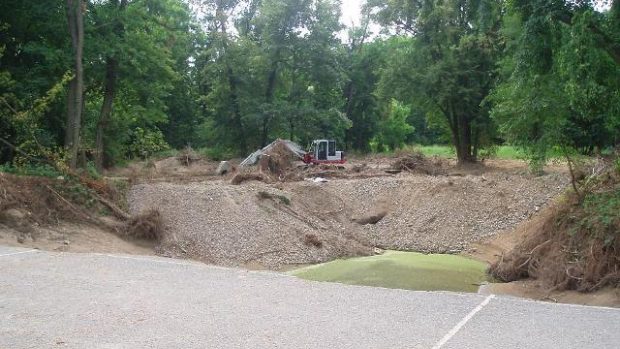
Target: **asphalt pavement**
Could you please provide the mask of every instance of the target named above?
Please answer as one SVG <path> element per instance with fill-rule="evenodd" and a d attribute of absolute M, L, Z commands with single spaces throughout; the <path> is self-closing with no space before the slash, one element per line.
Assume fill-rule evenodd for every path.
<path fill-rule="evenodd" d="M 546 303 L 507 297 L 441 292 L 419 292 L 306 281 L 282 274 L 217 267 L 195 262 L 154 257 L 119 255 L 56 253 L 0 246 L 0 348 L 391 348 L 581 348 L 620 348 L 620 309 Z"/>

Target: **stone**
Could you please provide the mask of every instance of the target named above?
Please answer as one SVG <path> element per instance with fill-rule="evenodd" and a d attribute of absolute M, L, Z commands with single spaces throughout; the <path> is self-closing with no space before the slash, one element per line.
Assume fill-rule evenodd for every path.
<path fill-rule="evenodd" d="M 15 222 L 23 220 L 26 216 L 27 215 L 23 212 L 17 209 L 12 208 L 12 209 L 5 210 L 2 214 L 3 217 L 10 220 Z"/>
<path fill-rule="evenodd" d="M 230 172 L 231 170 L 231 166 L 229 162 L 227 161 L 221 161 L 216 171 L 216 174 L 222 176 Z"/>

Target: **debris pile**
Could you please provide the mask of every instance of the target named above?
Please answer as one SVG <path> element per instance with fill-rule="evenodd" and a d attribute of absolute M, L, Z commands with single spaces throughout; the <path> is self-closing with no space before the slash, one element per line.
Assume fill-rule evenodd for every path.
<path fill-rule="evenodd" d="M 435 176 L 445 174 L 445 170 L 444 161 L 438 157 L 428 158 L 421 153 L 416 152 L 411 154 L 397 158 L 391 167 L 392 168 L 386 172 L 393 173 L 397 173 L 402 171 L 420 173 Z"/>
<path fill-rule="evenodd" d="M 255 165 L 258 163 L 262 155 L 266 154 L 270 154 L 274 152 L 278 154 L 288 153 L 296 158 L 302 158 L 305 153 L 301 146 L 289 140 L 278 139 L 261 149 L 256 150 L 240 163 L 240 167 L 245 167 Z"/>
<path fill-rule="evenodd" d="M 196 162 L 202 159 L 200 155 L 195 152 L 190 146 L 187 146 L 178 154 L 177 159 L 181 165 L 188 167 L 192 165 L 191 164 Z"/>
<path fill-rule="evenodd" d="M 124 236 L 137 239 L 153 241 L 157 241 L 162 238 L 164 231 L 163 219 L 159 211 L 155 209 L 151 209 L 136 215 L 129 219 L 124 228 Z"/>
<path fill-rule="evenodd" d="M 260 172 L 269 175 L 274 176 L 281 180 L 292 170 L 294 161 L 300 160 L 299 159 L 298 153 L 294 152 L 290 146 L 290 144 L 285 141 L 276 141 L 272 146 L 260 155 L 258 162 L 258 167 Z"/>

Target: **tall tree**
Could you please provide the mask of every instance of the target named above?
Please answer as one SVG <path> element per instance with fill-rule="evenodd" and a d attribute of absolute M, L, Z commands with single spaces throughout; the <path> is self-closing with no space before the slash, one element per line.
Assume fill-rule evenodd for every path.
<path fill-rule="evenodd" d="M 104 90 L 103 101 L 98 122 L 97 121 L 95 160 L 95 165 L 98 171 L 102 171 L 104 164 L 104 137 L 110 121 L 110 117 L 112 112 L 113 104 L 117 91 L 117 82 L 119 71 L 119 51 L 110 52 L 106 58 L 105 67 Z M 124 32 L 124 25 L 122 18 L 124 12 L 127 5 L 127 0 L 112 0 L 109 5 L 113 13 L 111 25 L 111 30 L 118 41 L 123 40 Z"/>
<path fill-rule="evenodd" d="M 83 53 L 84 45 L 84 13 L 86 10 L 86 1 L 82 0 L 67 0 L 67 18 L 74 58 L 74 78 L 70 83 L 67 102 L 67 116 L 65 142 L 65 146 L 69 153 L 70 168 L 75 168 L 77 163 L 77 159 L 80 142 L 80 133 L 84 103 L 83 99 L 84 85 Z"/>
<path fill-rule="evenodd" d="M 496 89 L 489 100 L 493 103 L 493 117 L 498 122 L 505 137 L 513 143 L 525 147 L 535 170 L 540 171 L 550 148 L 559 146 L 566 151 L 576 151 L 591 153 L 618 142 L 620 125 L 620 67 L 611 48 L 619 42 L 617 34 L 612 28 L 618 25 L 614 20 L 613 12 L 601 13 L 594 10 L 592 2 L 585 1 L 577 4 L 561 0 L 551 2 L 538 0 L 526 2 L 515 2 L 509 7 L 503 32 L 504 39 L 507 43 L 506 57 L 501 61 L 502 82 Z"/>
<path fill-rule="evenodd" d="M 465 1 L 461 0 L 423 0 L 383 3 L 370 3 L 378 9 L 377 19 L 386 25 L 392 26 L 395 30 L 413 38 L 411 48 L 407 53 L 405 66 L 399 61 L 391 62 L 400 66 L 392 71 L 398 74 L 405 73 L 412 93 L 413 104 L 422 109 L 429 115 L 435 115 L 442 118 L 450 132 L 452 142 L 456 150 L 459 163 L 475 161 L 477 157 L 477 152 L 489 129 L 488 110 L 482 106 L 482 102 L 490 92 L 494 79 L 495 64 L 499 48 L 497 37 L 501 15 L 501 2 L 496 0 Z"/>

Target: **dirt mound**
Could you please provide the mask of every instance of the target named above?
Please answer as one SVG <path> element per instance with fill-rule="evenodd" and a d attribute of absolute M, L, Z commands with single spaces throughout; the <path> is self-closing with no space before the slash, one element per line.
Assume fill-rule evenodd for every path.
<path fill-rule="evenodd" d="M 131 217 L 115 204 L 116 200 L 124 200 L 124 192 L 115 186 L 101 180 L 80 177 L 67 179 L 63 177 L 54 178 L 22 176 L 0 173 L 0 231 L 4 232 L 3 243 L 13 241 L 22 244 L 45 247 L 51 245 L 36 241 L 47 239 L 58 240 L 58 236 L 65 236 L 65 233 L 57 233 L 62 227 L 80 225 L 87 229 L 100 231 L 126 238 L 156 241 L 163 233 L 163 225 L 159 213 L 155 211 L 148 212 Z M 64 237 L 59 241 L 67 243 L 61 246 L 63 251 L 69 250 L 69 242 Z"/>
<path fill-rule="evenodd" d="M 229 184 L 226 180 L 184 184 L 158 183 L 136 185 L 130 190 L 129 201 L 133 212 L 141 212 L 150 208 L 159 208 L 166 223 L 166 231 L 160 252 L 165 255 L 199 259 L 210 263 L 228 265 L 260 264 L 269 268 L 278 268 L 286 264 L 305 264 L 326 261 L 341 257 L 371 254 L 374 248 L 422 251 L 440 253 L 461 251 L 471 243 L 513 227 L 534 214 L 549 200 L 561 192 L 567 183 L 566 177 L 559 174 L 551 174 L 540 177 L 498 172 L 480 176 L 433 176 L 413 174 L 355 179 L 332 179 L 324 183 L 304 181 L 266 183 L 258 181 L 249 181 L 239 186 Z M 305 238 L 313 233 L 316 238 Z"/>
<path fill-rule="evenodd" d="M 61 220 L 81 220 L 85 218 L 70 205 L 86 206 L 92 203 L 82 194 L 85 189 L 75 184 L 69 183 L 62 179 L 56 179 L 40 177 L 16 176 L 0 172 L 0 213 L 10 210 L 21 212 L 23 217 L 19 222 L 26 223 L 48 224 L 55 223 Z M 8 219 L 6 214 L 2 215 L 6 218 L 0 222 L 9 224 L 16 223 L 14 214 L 12 219 Z M 63 193 L 63 197 L 58 196 L 59 191 Z"/>
<path fill-rule="evenodd" d="M 492 275 L 503 281 L 513 281 L 530 277 L 539 280 L 554 290 L 568 290 L 593 291 L 607 286 L 620 287 L 620 181 L 617 174 L 604 174 L 605 179 L 598 185 L 596 189 L 580 198 L 572 191 L 564 199 L 548 209 L 544 214 L 523 227 L 524 239 L 510 252 L 491 266 Z"/>
<path fill-rule="evenodd" d="M 168 183 L 142 184 L 133 187 L 129 196 L 133 212 L 141 212 L 155 206 L 162 212 L 165 222 L 166 232 L 161 243 L 160 253 L 167 256 L 192 258 L 215 264 L 239 266 L 249 263 L 259 264 L 269 268 L 276 268 L 288 264 L 302 264 L 322 262 L 339 257 L 372 254 L 372 248 L 349 237 L 340 222 L 347 219 L 339 213 L 316 215 L 308 211 L 307 198 L 303 198 L 288 190 L 281 190 L 261 182 L 247 182 L 242 187 L 210 181 L 185 185 Z M 319 202 L 315 206 L 324 211 Z"/>
<path fill-rule="evenodd" d="M 277 142 L 259 158 L 258 167 L 261 172 L 275 176 L 279 178 L 283 178 L 287 172 L 291 170 L 295 161 L 299 161 L 299 157 L 295 154 L 291 152 L 283 142 Z"/>

